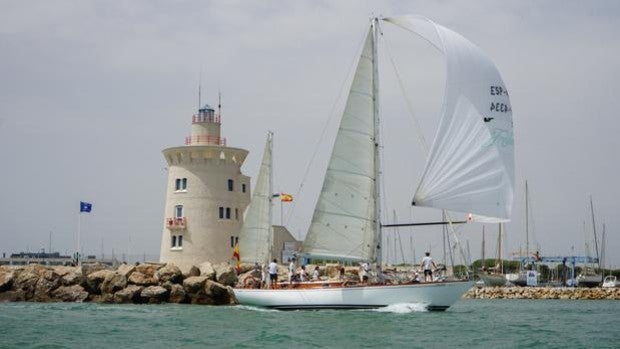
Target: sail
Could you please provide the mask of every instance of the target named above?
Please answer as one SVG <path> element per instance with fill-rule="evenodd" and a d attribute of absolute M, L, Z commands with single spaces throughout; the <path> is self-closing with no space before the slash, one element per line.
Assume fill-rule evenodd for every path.
<path fill-rule="evenodd" d="M 330 259 L 365 260 L 373 260 L 376 242 L 375 197 L 375 122 L 373 117 L 375 105 L 373 86 L 373 58 L 374 46 L 372 27 L 367 36 L 352 83 L 322 187 L 308 232 L 302 247 L 302 253 L 311 257 Z"/>
<path fill-rule="evenodd" d="M 272 237 L 271 212 L 272 188 L 271 176 L 272 168 L 272 148 L 273 134 L 269 133 L 266 142 L 261 165 L 250 204 L 246 212 L 243 225 L 239 234 L 239 239 L 240 261 L 247 263 L 268 263 L 271 256 Z"/>
<path fill-rule="evenodd" d="M 482 216 L 489 221 L 504 221 L 510 218 L 514 191 L 514 150 L 512 112 L 508 92 L 498 70 L 488 56 L 472 43 L 457 33 L 422 17 L 406 16 L 385 19 L 385 20 L 417 34 L 445 53 L 447 65 L 446 82 L 442 114 L 421 181 L 414 196 L 415 205 L 445 209 L 456 212 L 471 213 Z"/>

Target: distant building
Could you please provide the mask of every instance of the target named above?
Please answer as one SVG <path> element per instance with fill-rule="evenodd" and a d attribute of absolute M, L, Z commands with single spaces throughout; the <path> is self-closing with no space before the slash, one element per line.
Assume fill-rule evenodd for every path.
<path fill-rule="evenodd" d="M 286 263 L 289 259 L 297 256 L 297 252 L 299 252 L 301 246 L 301 242 L 296 240 L 288 230 L 286 227 L 274 225 L 273 228 L 273 243 L 272 250 L 274 254 L 274 258 L 278 258 L 281 263 Z"/>
<path fill-rule="evenodd" d="M 173 262 L 183 270 L 206 261 L 215 262 L 230 262 L 234 245 L 237 241 L 240 229 L 243 222 L 243 214 L 250 201 L 250 178 L 241 172 L 241 167 L 248 154 L 247 150 L 226 146 L 226 140 L 220 135 L 221 115 L 208 105 L 204 105 L 192 118 L 191 135 L 185 138 L 185 146 L 164 149 L 163 154 L 168 164 L 168 174 L 164 220 L 161 241 L 160 262 Z"/>

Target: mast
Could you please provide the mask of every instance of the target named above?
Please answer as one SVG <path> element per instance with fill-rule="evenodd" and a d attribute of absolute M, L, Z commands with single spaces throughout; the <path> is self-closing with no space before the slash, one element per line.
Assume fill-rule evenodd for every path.
<path fill-rule="evenodd" d="M 592 219 L 595 248 L 597 258 L 597 262 L 600 270 L 600 258 L 599 253 L 597 236 L 596 229 L 593 205 L 592 197 L 590 194 L 591 217 Z"/>
<path fill-rule="evenodd" d="M 485 227 L 483 224 L 482 229 L 482 261 L 481 268 L 484 268 L 485 264 Z"/>
<path fill-rule="evenodd" d="M 373 30 L 372 43 L 372 61 L 373 73 L 372 78 L 373 104 L 374 136 L 374 166 L 375 188 L 375 226 L 376 236 L 375 240 L 376 248 L 375 258 L 378 265 L 381 266 L 382 262 L 382 256 L 381 243 L 382 239 L 381 226 L 381 210 L 380 173 L 380 164 L 379 147 L 380 141 L 379 128 L 379 104 L 378 59 L 377 48 L 379 32 L 378 23 L 378 18 L 373 18 L 371 24 Z"/>
<path fill-rule="evenodd" d="M 503 227 L 503 223 L 499 223 L 498 245 L 498 255 L 500 266 L 500 273 L 503 274 L 503 270 L 502 249 L 502 237 Z"/>
<path fill-rule="evenodd" d="M 271 155 L 270 160 L 269 181 L 269 186 L 270 192 L 268 193 L 269 201 L 269 222 L 268 243 L 269 243 L 267 263 L 269 263 L 273 258 L 273 216 L 272 218 L 273 210 L 273 137 L 274 133 L 272 131 L 268 131 L 269 152 Z M 222 108 L 221 107 L 221 94 L 220 92 L 218 103 L 218 109 Z"/>
<path fill-rule="evenodd" d="M 529 202 L 528 183 L 526 179 L 525 184 L 525 206 L 526 238 L 526 259 L 529 265 L 530 256 L 529 253 Z"/>

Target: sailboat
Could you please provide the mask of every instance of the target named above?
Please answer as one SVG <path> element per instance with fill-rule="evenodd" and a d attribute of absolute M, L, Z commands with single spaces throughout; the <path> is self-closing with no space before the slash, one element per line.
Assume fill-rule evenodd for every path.
<path fill-rule="evenodd" d="M 502 236 L 503 226 L 501 222 L 499 225 L 498 239 L 497 252 L 498 250 L 497 258 L 498 264 L 488 270 L 483 270 L 477 275 L 484 283 L 484 285 L 491 287 L 495 287 L 504 286 L 507 280 L 503 272 L 503 267 L 502 256 L 501 252 L 502 248 Z M 484 256 L 485 249 L 484 242 L 484 226 L 483 228 L 482 260 L 483 266 L 485 261 Z"/>
<path fill-rule="evenodd" d="M 239 249 L 240 261 L 244 263 L 257 263 L 261 266 L 269 263 L 272 257 L 272 245 L 273 237 L 272 214 L 273 184 L 272 168 L 273 138 L 273 132 L 268 132 L 260 168 L 256 183 L 250 203 L 245 213 L 244 222 L 239 234 Z"/>
<path fill-rule="evenodd" d="M 508 221 L 511 213 L 514 181 L 514 156 L 512 114 L 507 90 L 495 65 L 479 48 L 460 35 L 423 17 L 404 16 L 381 19 L 424 39 L 445 54 L 447 65 L 447 78 L 442 115 L 423 175 L 413 199 L 413 205 L 431 207 L 463 214 L 471 213 L 487 221 Z M 336 260 L 354 262 L 371 262 L 381 266 L 381 222 L 380 161 L 378 57 L 379 18 L 372 18 L 352 82 L 322 187 L 301 252 L 305 258 L 316 260 Z M 442 280 L 433 282 L 409 282 L 400 284 L 329 282 L 304 283 L 272 289 L 239 288 L 234 290 L 239 304 L 282 309 L 313 309 L 374 308 L 403 303 L 423 304 L 428 310 L 447 310 L 474 284 L 471 280 Z"/>

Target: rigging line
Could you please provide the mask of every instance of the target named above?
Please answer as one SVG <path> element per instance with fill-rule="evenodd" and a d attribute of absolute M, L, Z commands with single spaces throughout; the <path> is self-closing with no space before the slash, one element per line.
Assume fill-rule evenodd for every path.
<path fill-rule="evenodd" d="M 341 99 L 347 82 L 351 76 L 355 66 L 355 63 L 359 60 L 360 54 L 356 54 L 349 66 L 349 69 L 341 84 L 337 98 L 333 102 L 331 109 L 329 113 L 328 119 L 324 125 L 322 132 L 316 143 L 311 157 L 306 168 L 299 187 L 295 193 L 295 196 L 299 196 L 302 190 L 318 151 L 320 144 L 322 143 L 329 125 L 330 125 L 335 115 L 336 106 Z M 297 202 L 294 200 L 285 220 L 287 226 L 295 210 Z M 363 48 L 367 34 L 364 32 L 362 38 L 359 42 L 357 52 L 360 52 Z"/>
<path fill-rule="evenodd" d="M 428 144 L 423 134 L 422 129 L 416 117 L 411 100 L 407 97 L 408 95 L 406 91 L 398 69 L 390 49 L 389 40 L 388 42 L 387 38 L 384 40 L 387 54 L 393 69 L 399 85 L 402 94 L 404 99 L 413 124 L 414 129 L 418 137 L 418 139 L 425 154 L 428 154 L 429 152 Z"/>

